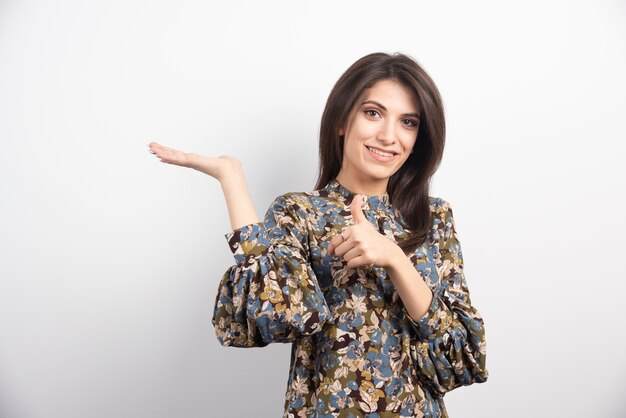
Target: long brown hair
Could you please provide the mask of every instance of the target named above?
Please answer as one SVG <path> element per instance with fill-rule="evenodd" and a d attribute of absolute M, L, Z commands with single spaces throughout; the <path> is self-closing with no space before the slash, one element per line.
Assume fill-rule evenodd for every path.
<path fill-rule="evenodd" d="M 340 128 L 345 122 L 356 101 L 365 90 L 382 80 L 395 80 L 414 93 L 420 108 L 420 119 L 418 133 L 413 151 L 399 170 L 390 177 L 387 189 L 391 202 L 405 220 L 405 226 L 409 231 L 407 237 L 398 244 L 407 255 L 411 253 L 426 240 L 432 226 L 429 195 L 430 181 L 442 159 L 445 142 L 445 123 L 443 103 L 439 92 L 434 82 L 426 72 L 413 58 L 401 53 L 388 54 L 379 52 L 366 55 L 355 62 L 337 81 L 330 93 L 321 119 L 319 150 L 320 162 L 316 190 L 323 187 L 338 175 L 342 162 L 344 141 L 339 135 Z"/>

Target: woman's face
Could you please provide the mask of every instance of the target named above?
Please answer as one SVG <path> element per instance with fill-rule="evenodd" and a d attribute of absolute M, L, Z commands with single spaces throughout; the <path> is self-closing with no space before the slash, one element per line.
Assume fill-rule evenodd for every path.
<path fill-rule="evenodd" d="M 372 194 L 381 194 L 386 191 L 388 180 L 403 164 L 411 153 L 417 137 L 419 124 L 419 107 L 416 99 L 409 89 L 393 80 L 381 80 L 363 92 L 348 116 L 346 123 L 338 133 L 344 136 L 344 146 L 342 167 L 337 177 L 342 184 L 356 191 Z"/>

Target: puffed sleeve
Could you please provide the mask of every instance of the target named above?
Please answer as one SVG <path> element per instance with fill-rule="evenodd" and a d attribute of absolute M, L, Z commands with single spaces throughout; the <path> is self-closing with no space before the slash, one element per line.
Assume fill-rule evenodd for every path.
<path fill-rule="evenodd" d="M 261 347 L 273 342 L 291 342 L 302 336 L 310 335 L 319 331 L 331 315 L 309 261 L 308 234 L 306 224 L 306 209 L 285 194 L 274 199 L 265 215 L 264 221 L 243 226 L 224 235 L 236 261 L 224 274 L 219 284 L 212 321 L 219 342 L 225 346 L 248 347 Z"/>
<path fill-rule="evenodd" d="M 463 268 L 463 257 L 453 216 L 452 210 L 447 202 L 440 199 L 441 205 L 437 207 L 434 217 L 436 223 L 435 232 L 437 238 L 441 263 L 438 267 L 439 280 L 433 291 L 433 299 L 427 313 L 417 321 L 407 316 L 417 337 L 415 344 L 411 347 L 414 359 L 417 363 L 418 375 L 434 396 L 441 397 L 446 393 L 458 387 L 485 382 L 489 376 L 486 367 L 486 347 L 484 321 L 476 308 L 472 306 Z"/>

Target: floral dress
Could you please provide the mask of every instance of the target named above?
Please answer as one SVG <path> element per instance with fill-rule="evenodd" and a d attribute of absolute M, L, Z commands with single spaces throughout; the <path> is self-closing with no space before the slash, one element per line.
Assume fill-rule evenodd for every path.
<path fill-rule="evenodd" d="M 334 179 L 323 188 L 310 192 L 292 192 L 279 196 L 273 201 L 262 222 L 246 225 L 224 234 L 237 263 L 227 270 L 220 281 L 212 320 L 218 340 L 223 346 L 260 347 L 276 342 L 292 343 L 291 359 L 286 391 L 283 417 L 447 417 L 443 396 L 457 387 L 487 381 L 485 332 L 483 319 L 471 302 L 463 270 L 463 259 L 450 204 L 441 198 L 430 197 L 433 224 L 428 240 L 410 255 L 410 259 L 434 295 L 427 313 L 416 321 L 410 317 L 384 268 L 373 266 L 348 267 L 341 257 L 328 255 L 329 240 L 353 222 L 349 206 L 355 194 Z M 406 235 L 404 219 L 385 195 L 363 196 L 362 208 L 367 220 L 390 240 L 397 241 Z"/>

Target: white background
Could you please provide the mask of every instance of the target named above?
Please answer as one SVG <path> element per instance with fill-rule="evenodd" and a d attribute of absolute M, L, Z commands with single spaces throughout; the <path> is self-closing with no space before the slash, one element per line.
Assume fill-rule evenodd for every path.
<path fill-rule="evenodd" d="M 230 225 L 220 186 L 215 179 L 195 171 L 162 163 L 146 149 L 149 141 L 208 155 L 230 154 L 242 159 L 259 216 L 280 193 L 313 190 L 317 166 L 318 129 L 323 106 L 334 82 L 357 58 L 374 51 L 402 51 L 418 59 L 439 86 L 446 106 L 448 131 L 444 162 L 434 178 L 432 193 L 451 202 L 463 250 L 472 301 L 486 319 L 489 381 L 449 392 L 445 397 L 450 417 L 624 417 L 626 370 L 624 319 L 624 265 L 626 149 L 626 4 L 622 1 L 396 1 L 293 1 L 212 3 L 207 1 L 0 1 L 0 418 L 279 417 L 282 413 L 290 346 L 277 344 L 261 349 L 221 348 L 210 323 L 219 278 L 234 261 L 224 238 Z"/>

